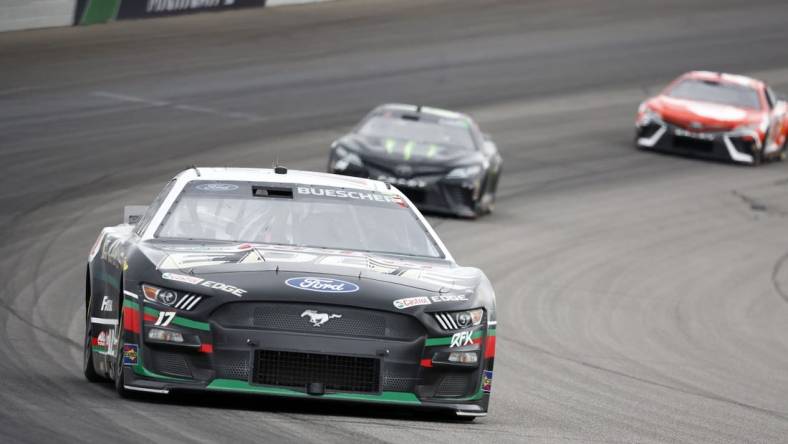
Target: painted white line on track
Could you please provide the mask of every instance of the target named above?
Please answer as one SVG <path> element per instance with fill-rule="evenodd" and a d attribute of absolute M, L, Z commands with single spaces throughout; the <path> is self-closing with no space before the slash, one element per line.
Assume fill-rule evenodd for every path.
<path fill-rule="evenodd" d="M 147 105 L 156 106 L 166 106 L 171 103 L 164 101 L 153 100 L 134 96 L 109 92 L 102 91 L 92 92 L 92 95 L 96 96 L 115 100 L 119 101 L 135 103 L 142 103 Z"/>

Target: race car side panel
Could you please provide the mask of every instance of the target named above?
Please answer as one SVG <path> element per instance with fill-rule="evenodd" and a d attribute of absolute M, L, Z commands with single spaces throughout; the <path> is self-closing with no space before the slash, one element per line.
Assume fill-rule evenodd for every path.
<path fill-rule="evenodd" d="M 100 374 L 110 377 L 114 363 L 115 351 L 118 338 L 118 324 L 121 307 L 123 302 L 122 291 L 123 287 L 122 282 L 129 240 L 132 235 L 131 226 L 120 226 L 103 229 L 91 253 L 88 265 L 88 280 L 87 315 L 90 319 L 90 342 L 95 370 Z"/>

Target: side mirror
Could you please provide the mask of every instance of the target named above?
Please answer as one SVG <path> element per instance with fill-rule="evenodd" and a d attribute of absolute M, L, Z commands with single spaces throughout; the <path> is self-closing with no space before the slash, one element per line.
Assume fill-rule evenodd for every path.
<path fill-rule="evenodd" d="M 147 210 L 147 206 L 134 205 L 124 206 L 124 210 L 123 223 L 125 224 L 134 225 L 140 220 Z"/>
<path fill-rule="evenodd" d="M 497 152 L 497 147 L 495 143 L 491 140 L 488 139 L 484 141 L 484 146 L 483 148 L 486 153 L 491 155 L 492 154 Z"/>

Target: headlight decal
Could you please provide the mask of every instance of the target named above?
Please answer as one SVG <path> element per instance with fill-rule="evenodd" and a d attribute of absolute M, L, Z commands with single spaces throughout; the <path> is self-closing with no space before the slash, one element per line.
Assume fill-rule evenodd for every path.
<path fill-rule="evenodd" d="M 480 325 L 484 316 L 484 310 L 480 308 L 476 309 L 450 312 L 436 312 L 431 314 L 443 330 L 450 331 L 462 329 Z"/>
<path fill-rule="evenodd" d="M 146 301 L 157 303 L 166 306 L 185 311 L 190 311 L 194 309 L 204 297 L 196 294 L 183 292 L 154 286 L 146 284 L 142 284 L 143 295 Z"/>
<path fill-rule="evenodd" d="M 465 179 L 473 177 L 481 173 L 482 169 L 480 165 L 470 165 L 472 166 L 454 168 L 447 174 L 446 178 L 453 179 Z"/>

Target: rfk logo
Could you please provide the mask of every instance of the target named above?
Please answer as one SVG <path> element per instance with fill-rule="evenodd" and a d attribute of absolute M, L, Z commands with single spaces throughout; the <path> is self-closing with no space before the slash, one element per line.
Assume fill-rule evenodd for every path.
<path fill-rule="evenodd" d="M 343 316 L 340 314 L 336 314 L 320 313 L 315 310 L 305 310 L 300 317 L 308 316 L 310 321 L 314 327 L 320 327 L 331 319 L 340 318 Z"/>
<path fill-rule="evenodd" d="M 468 345 L 473 343 L 472 334 L 470 331 L 466 331 L 462 332 L 458 332 L 453 335 L 451 340 L 450 347 L 458 347 Z"/>

